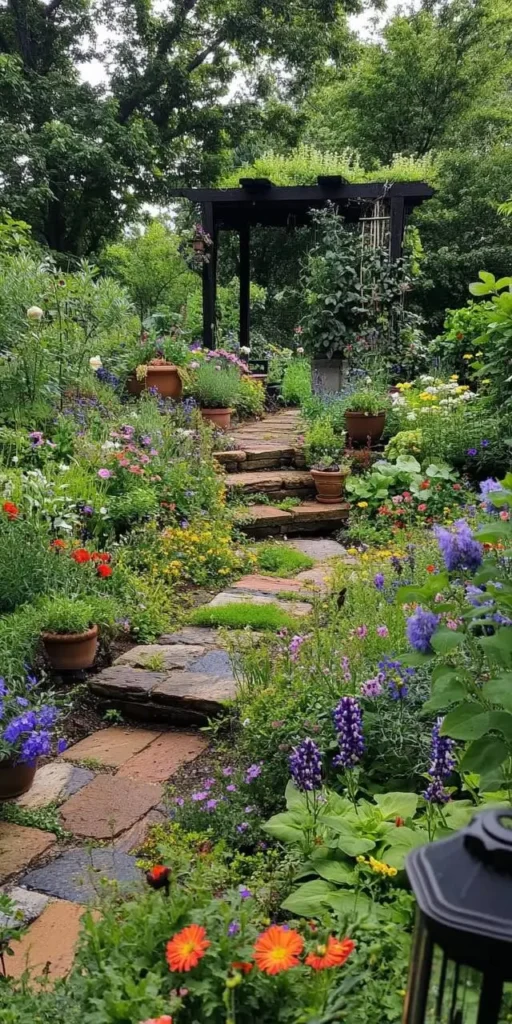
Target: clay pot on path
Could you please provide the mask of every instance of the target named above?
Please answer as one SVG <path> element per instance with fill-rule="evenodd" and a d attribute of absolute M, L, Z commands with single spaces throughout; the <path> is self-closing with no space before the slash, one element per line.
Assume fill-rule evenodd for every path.
<path fill-rule="evenodd" d="M 351 441 L 357 443 L 365 445 L 369 442 L 370 446 L 377 444 L 380 440 L 386 423 L 386 412 L 383 411 L 373 415 L 360 412 L 347 411 L 345 414 L 345 422 L 347 434 Z"/>
<path fill-rule="evenodd" d="M 0 802 L 6 800 L 15 798 L 24 794 L 31 788 L 34 780 L 37 768 L 37 761 L 30 763 L 16 763 L 11 759 L 0 761 Z"/>
<path fill-rule="evenodd" d="M 333 471 L 331 470 L 324 471 L 315 469 L 310 470 L 317 490 L 316 499 L 319 503 L 326 504 L 333 504 L 339 502 L 344 490 L 345 482 L 348 472 L 340 470 Z"/>
<path fill-rule="evenodd" d="M 90 668 L 95 660 L 98 643 L 98 628 L 95 624 L 86 632 L 79 634 L 62 634 L 43 632 L 42 639 L 47 656 L 53 668 L 60 671 L 75 671 Z"/>
<path fill-rule="evenodd" d="M 229 429 L 231 424 L 231 415 L 233 411 L 231 408 L 201 408 L 200 411 L 203 419 L 220 429 L 225 430 Z"/>

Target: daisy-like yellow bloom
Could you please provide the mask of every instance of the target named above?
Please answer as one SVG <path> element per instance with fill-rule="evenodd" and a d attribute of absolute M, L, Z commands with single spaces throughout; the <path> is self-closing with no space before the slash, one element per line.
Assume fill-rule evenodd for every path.
<path fill-rule="evenodd" d="M 469 360 L 474 358 L 473 354 L 469 353 L 465 353 L 462 358 L 465 360 Z"/>
<path fill-rule="evenodd" d="M 452 381 L 457 381 L 459 377 L 459 375 L 457 374 L 452 374 L 449 379 Z"/>
<path fill-rule="evenodd" d="M 368 502 L 364 501 L 361 501 L 357 503 L 357 507 L 362 508 L 364 508 L 363 509 L 368 507 Z"/>
<path fill-rule="evenodd" d="M 483 356 L 483 352 L 481 351 L 479 351 L 475 353 L 476 358 L 477 357 L 481 357 Z"/>
<path fill-rule="evenodd" d="M 486 385 L 491 383 L 491 380 L 487 378 L 481 381 L 481 385 L 482 384 Z"/>

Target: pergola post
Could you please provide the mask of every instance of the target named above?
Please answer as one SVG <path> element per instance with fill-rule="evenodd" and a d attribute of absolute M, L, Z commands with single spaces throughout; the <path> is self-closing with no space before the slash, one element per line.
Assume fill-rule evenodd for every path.
<path fill-rule="evenodd" d="M 210 235 L 213 245 L 209 252 L 210 257 L 209 261 L 203 263 L 202 272 L 203 320 L 203 346 L 211 350 L 215 348 L 216 306 L 216 275 L 217 241 L 214 224 L 213 207 L 212 202 L 205 202 L 201 204 L 202 222 L 203 229 Z"/>
<path fill-rule="evenodd" d="M 240 293 L 239 302 L 240 316 L 239 339 L 241 347 L 250 347 L 250 225 L 247 223 L 241 225 L 239 233 L 239 279 Z"/>
<path fill-rule="evenodd" d="M 390 201 L 390 261 L 394 262 L 401 258 L 402 253 L 403 239 L 405 223 L 405 203 L 404 196 L 393 196 Z"/>

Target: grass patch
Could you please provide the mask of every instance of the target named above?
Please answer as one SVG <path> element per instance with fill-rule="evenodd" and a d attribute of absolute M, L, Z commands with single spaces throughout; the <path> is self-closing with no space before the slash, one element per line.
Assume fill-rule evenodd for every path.
<path fill-rule="evenodd" d="M 299 571 L 314 567 L 314 560 L 295 548 L 276 543 L 266 543 L 258 546 L 255 550 L 258 561 L 258 567 L 261 572 L 282 577 L 290 576 Z"/>
<path fill-rule="evenodd" d="M 0 820 L 53 833 L 60 839 L 64 839 L 72 835 L 63 829 L 59 816 L 58 806 L 54 802 L 43 807 L 28 809 L 12 803 L 5 803 L 0 806 Z"/>
<path fill-rule="evenodd" d="M 190 623 L 198 626 L 225 627 L 233 629 L 242 629 L 248 627 L 255 630 L 267 630 L 274 631 L 285 628 L 295 631 L 299 630 L 299 623 L 296 618 L 272 603 L 257 605 L 253 604 L 248 601 L 215 607 L 206 606 L 196 609 L 189 618 Z"/>

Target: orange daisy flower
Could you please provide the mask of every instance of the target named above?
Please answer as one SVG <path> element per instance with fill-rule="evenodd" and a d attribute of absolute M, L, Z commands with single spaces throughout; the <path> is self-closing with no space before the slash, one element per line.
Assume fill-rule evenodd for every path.
<path fill-rule="evenodd" d="M 235 961 L 237 962 L 232 962 L 231 967 L 235 970 L 239 971 L 245 975 L 251 972 L 254 966 L 251 962 L 243 961 Z"/>
<path fill-rule="evenodd" d="M 162 1017 L 149 1019 L 140 1024 L 174 1024 L 171 1016 L 167 1015 L 163 1015 Z"/>
<path fill-rule="evenodd" d="M 332 935 L 328 937 L 326 945 L 318 946 L 315 953 L 309 953 L 304 962 L 316 970 L 321 970 L 343 965 L 355 947 L 355 942 L 347 938 L 340 940 Z"/>
<path fill-rule="evenodd" d="M 170 971 L 188 971 L 197 966 L 211 943 L 206 938 L 206 932 L 203 926 L 193 924 L 184 928 L 169 941 L 166 946 L 166 958 Z"/>
<path fill-rule="evenodd" d="M 257 965 L 265 974 L 273 975 L 299 965 L 298 957 L 304 948 L 304 939 L 295 931 L 282 926 L 272 925 L 257 938 L 254 948 L 254 958 Z"/>

